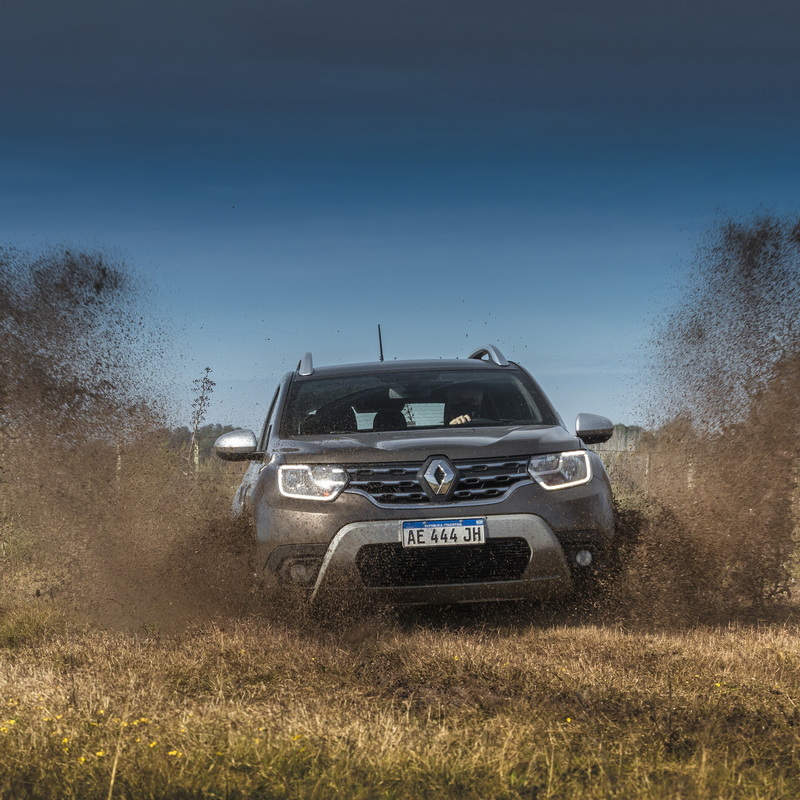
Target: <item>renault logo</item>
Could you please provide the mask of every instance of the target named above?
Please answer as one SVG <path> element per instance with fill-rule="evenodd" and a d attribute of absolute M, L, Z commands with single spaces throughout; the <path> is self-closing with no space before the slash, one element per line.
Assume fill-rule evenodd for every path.
<path fill-rule="evenodd" d="M 433 459 L 423 473 L 423 477 L 434 494 L 441 496 L 447 495 L 453 486 L 456 476 L 456 474 L 449 462 L 443 459 Z"/>

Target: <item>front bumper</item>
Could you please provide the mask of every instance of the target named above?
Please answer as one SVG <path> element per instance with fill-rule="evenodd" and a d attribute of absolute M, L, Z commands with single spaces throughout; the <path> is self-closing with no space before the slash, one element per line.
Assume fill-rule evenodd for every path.
<path fill-rule="evenodd" d="M 399 542 L 399 526 L 396 520 L 355 522 L 347 525 L 337 532 L 326 551 L 311 594 L 311 599 L 316 600 L 331 595 L 339 595 L 352 600 L 379 597 L 386 602 L 407 604 L 422 603 L 453 603 L 516 599 L 528 597 L 553 597 L 568 593 L 572 587 L 570 572 L 560 542 L 542 519 L 532 514 L 486 515 L 486 545 L 465 545 L 460 548 L 486 548 L 494 542 L 514 540 L 524 542 L 527 563 L 523 563 L 517 578 L 501 580 L 477 580 L 470 582 L 446 582 L 414 583 L 410 585 L 392 585 L 391 577 L 387 574 L 385 586 L 373 579 L 367 583 L 363 566 L 359 564 L 359 553 L 374 545 L 398 546 Z M 429 548 L 439 556 L 454 548 Z M 519 551 L 515 555 L 518 562 Z"/>

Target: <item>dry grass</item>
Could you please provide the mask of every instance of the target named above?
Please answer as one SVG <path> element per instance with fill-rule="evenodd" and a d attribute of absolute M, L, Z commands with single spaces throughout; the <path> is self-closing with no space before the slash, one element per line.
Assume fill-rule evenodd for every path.
<path fill-rule="evenodd" d="M 800 646 L 794 624 L 652 633 L 597 625 L 548 624 L 534 618 L 507 624 L 465 615 L 461 626 L 381 620 L 337 631 L 260 620 L 201 627 L 176 638 L 84 630 L 35 608 L 4 618 L 0 640 L 0 795 L 13 798 L 200 797 L 427 797 L 586 798 L 796 797 L 800 792 L 800 711 Z"/>

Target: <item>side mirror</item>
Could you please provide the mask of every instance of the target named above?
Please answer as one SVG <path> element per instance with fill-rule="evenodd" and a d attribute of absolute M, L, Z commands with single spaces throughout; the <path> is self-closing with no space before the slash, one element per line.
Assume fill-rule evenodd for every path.
<path fill-rule="evenodd" d="M 614 430 L 614 425 L 608 418 L 594 414 L 580 413 L 576 419 L 575 428 L 576 436 L 582 440 L 585 444 L 599 444 L 607 441 L 613 436 Z"/>
<path fill-rule="evenodd" d="M 221 459 L 231 461 L 240 461 L 249 460 L 257 452 L 258 444 L 255 434 L 249 428 L 226 433 L 217 438 L 214 445 L 215 454 Z"/>

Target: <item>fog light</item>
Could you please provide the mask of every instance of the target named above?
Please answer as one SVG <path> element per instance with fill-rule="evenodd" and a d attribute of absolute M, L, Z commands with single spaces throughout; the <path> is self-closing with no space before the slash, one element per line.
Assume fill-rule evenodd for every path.
<path fill-rule="evenodd" d="M 289 558 L 284 560 L 280 568 L 279 573 L 283 581 L 300 585 L 308 585 L 314 581 L 319 564 L 319 559 L 299 558 L 301 559 Z"/>
<path fill-rule="evenodd" d="M 309 582 L 311 571 L 308 564 L 301 562 L 295 562 L 290 565 L 289 570 L 289 576 L 292 581 L 300 583 Z"/>
<path fill-rule="evenodd" d="M 591 565 L 593 558 L 592 553 L 585 549 L 583 549 L 578 551 L 575 555 L 575 561 L 578 566 L 583 567 L 587 567 Z"/>

